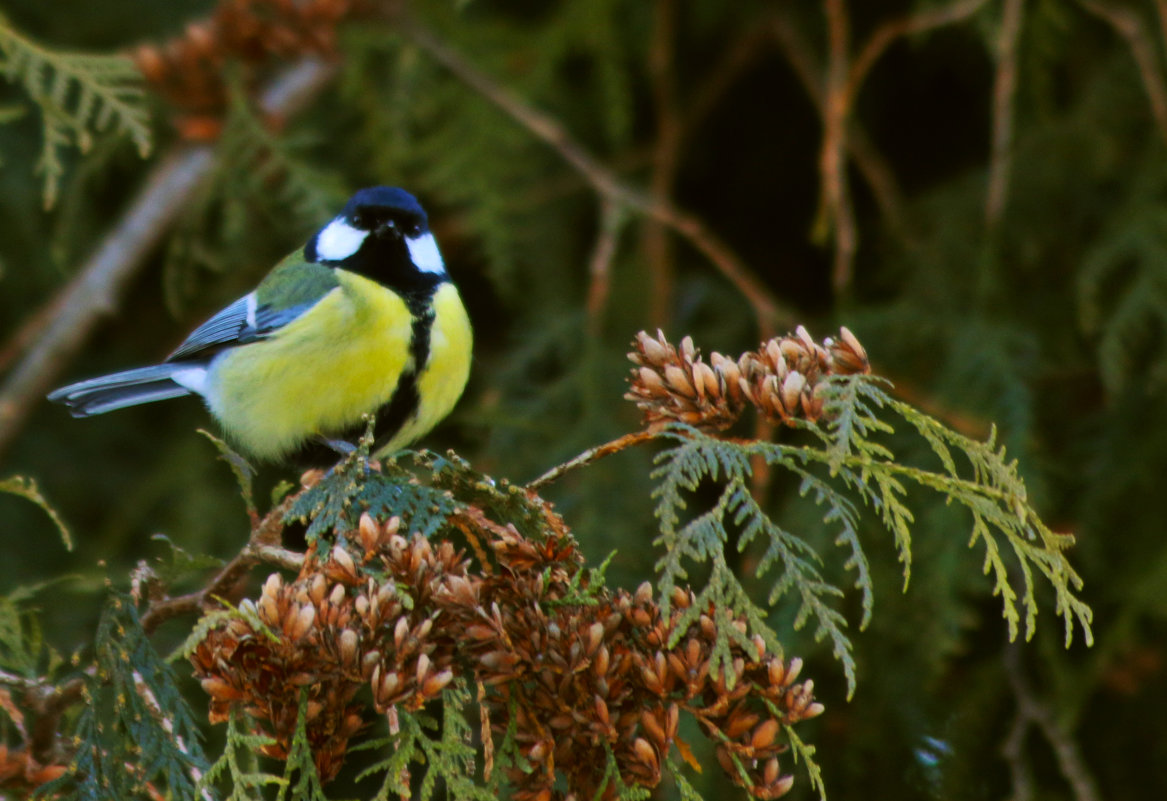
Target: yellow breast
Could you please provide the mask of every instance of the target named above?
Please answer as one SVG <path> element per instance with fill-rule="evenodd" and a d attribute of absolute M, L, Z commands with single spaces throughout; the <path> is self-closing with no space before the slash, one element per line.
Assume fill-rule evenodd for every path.
<path fill-rule="evenodd" d="M 390 399 L 404 371 L 411 368 L 409 352 L 412 318 L 404 300 L 375 282 L 354 274 L 337 271 L 341 284 L 301 317 L 288 324 L 273 337 L 233 349 L 217 359 L 211 368 L 209 406 L 231 437 L 250 454 L 261 459 L 278 460 L 316 434 L 333 435 L 359 424 L 362 415 L 374 412 Z"/>

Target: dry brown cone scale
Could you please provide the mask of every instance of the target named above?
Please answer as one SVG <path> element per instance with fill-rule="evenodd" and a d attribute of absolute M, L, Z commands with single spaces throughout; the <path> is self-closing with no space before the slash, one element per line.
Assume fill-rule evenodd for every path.
<path fill-rule="evenodd" d="M 637 366 L 631 371 L 630 388 L 625 396 L 641 409 L 646 429 L 656 431 L 671 423 L 683 423 L 710 433 L 723 431 L 734 424 L 750 404 L 775 424 L 790 425 L 797 419 L 815 423 L 822 415 L 827 379 L 832 376 L 871 372 L 865 349 L 847 328 L 842 328 L 838 337 L 816 343 L 801 325 L 794 334 L 774 338 L 735 360 L 713 351 L 706 363 L 687 335 L 677 349 L 660 331 L 655 338 L 643 331 L 638 334 L 629 357 Z"/>
<path fill-rule="evenodd" d="M 625 785 L 656 786 L 670 754 L 696 764 L 688 745 L 677 736 L 680 716 L 690 715 L 713 742 L 731 778 L 759 799 L 784 795 L 794 779 L 781 771 L 782 727 L 822 713 L 810 681 L 797 682 L 801 662 L 771 655 L 757 637 L 749 648 L 731 647 L 729 665 L 714 672 L 710 658 L 719 632 L 709 609 L 668 647 L 681 617 L 695 602 L 692 592 L 676 590 L 668 619 L 663 618 L 648 583 L 634 593 L 599 590 L 591 604 L 570 602 L 571 580 L 581 568 L 581 557 L 560 522 L 543 542 L 536 542 L 472 509 L 457 512 L 452 523 L 487 549 L 494 562 L 489 571 L 479 569 L 449 542 L 402 536 L 398 517 L 381 525 L 365 513 L 358 528 L 325 555 L 310 548 L 299 575 L 290 581 L 271 575 L 257 600 L 243 602 L 244 616 L 230 618 L 211 628 L 190 658 L 211 702 L 211 721 L 223 721 L 236 706 L 276 741 L 266 753 L 283 759 L 294 735 L 301 692 L 307 692 L 307 734 L 322 779 L 332 778 L 341 767 L 350 739 L 372 720 L 357 691 L 368 686 L 375 711 L 394 720 L 398 710 L 418 710 L 456 680 L 482 687 L 483 720 L 499 742 L 513 721 L 517 745 L 529 764 L 506 772 L 516 798 L 544 801 L 563 797 L 557 777 L 575 798 L 615 797 L 615 784 L 600 785 L 611 753 Z M 731 623 L 744 633 L 744 620 Z"/>

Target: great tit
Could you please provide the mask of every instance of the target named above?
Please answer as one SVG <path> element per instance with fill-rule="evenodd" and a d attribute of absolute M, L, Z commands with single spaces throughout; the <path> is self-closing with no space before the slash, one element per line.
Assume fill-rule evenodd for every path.
<path fill-rule="evenodd" d="M 451 411 L 468 381 L 473 333 L 459 293 L 450 280 L 422 207 L 413 196 L 400 188 L 376 187 L 359 190 L 336 216 L 308 240 L 307 244 L 281 261 L 252 292 L 229 305 L 197 328 L 163 363 L 86 380 L 51 392 L 49 399 L 67 406 L 74 417 L 85 417 L 135 405 L 191 394 L 200 395 L 234 444 L 251 457 L 264 461 L 281 461 L 317 451 L 322 443 L 338 449 L 364 431 L 363 414 L 376 414 L 376 457 L 396 451 L 425 434 Z"/>

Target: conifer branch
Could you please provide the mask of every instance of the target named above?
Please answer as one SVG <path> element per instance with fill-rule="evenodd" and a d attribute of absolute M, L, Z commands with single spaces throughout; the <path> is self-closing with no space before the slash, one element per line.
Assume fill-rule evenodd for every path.
<path fill-rule="evenodd" d="M 525 485 L 526 490 L 536 491 L 560 478 L 567 473 L 579 468 L 592 464 L 600 459 L 658 437 L 658 431 L 638 431 L 623 435 L 607 443 L 587 449 L 571 459 L 550 469 L 542 475 Z"/>
<path fill-rule="evenodd" d="M 69 284 L 47 305 L 54 311 L 47 314 L 33 313 L 43 326 L 34 340 L 24 328 L 17 335 L 31 345 L 0 386 L 0 455 L 17 434 L 27 414 L 49 388 L 71 357 L 80 349 L 100 320 L 116 310 L 121 294 L 143 266 L 214 165 L 214 151 L 210 146 L 177 147 L 158 162 L 121 218 Z M 268 87 L 259 102 L 266 115 L 286 118 L 301 109 L 331 80 L 336 68 L 311 58 L 288 70 Z"/>
<path fill-rule="evenodd" d="M 152 601 L 140 620 L 144 630 L 148 635 L 167 620 L 177 616 L 204 610 L 218 598 L 225 597 L 256 563 L 265 562 L 292 570 L 299 570 L 304 560 L 303 554 L 287 550 L 278 545 L 283 527 L 285 516 L 300 495 L 297 493 L 289 496 L 271 510 L 253 529 L 249 540 L 239 553 L 200 589 L 181 596 Z"/>
<path fill-rule="evenodd" d="M 1013 106 L 1017 85 L 1017 67 L 1018 47 L 1023 15 L 1023 0 L 1005 0 L 1003 14 L 997 38 L 997 67 L 994 80 L 991 148 L 988 185 L 985 211 L 986 223 L 990 230 L 995 229 L 999 223 L 1005 208 L 1012 160 L 1012 149 L 1014 113 Z"/>
<path fill-rule="evenodd" d="M 674 230 L 710 261 L 742 294 L 753 309 L 759 329 L 767 337 L 777 326 L 789 324 L 793 316 L 751 272 L 732 249 L 697 217 L 674 206 L 670 200 L 653 197 L 620 181 L 618 176 L 575 140 L 558 120 L 540 111 L 480 71 L 449 45 L 427 29 L 416 23 L 407 23 L 401 29 L 412 41 L 464 83 L 500 109 L 535 136 L 551 147 L 587 181 L 597 193 L 618 204 L 650 217 Z"/>

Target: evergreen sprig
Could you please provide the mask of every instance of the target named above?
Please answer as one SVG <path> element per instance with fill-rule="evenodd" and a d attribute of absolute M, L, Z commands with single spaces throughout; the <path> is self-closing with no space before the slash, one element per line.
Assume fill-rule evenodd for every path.
<path fill-rule="evenodd" d="M 364 770 L 357 781 L 379 774 L 384 774 L 381 787 L 375 797 L 376 801 L 386 801 L 394 797 L 409 797 L 422 801 L 430 801 L 444 784 L 448 797 L 481 801 L 490 801 L 498 797 L 498 788 L 491 782 L 478 780 L 478 751 L 474 743 L 475 732 L 469 722 L 468 708 L 471 696 L 463 681 L 456 681 L 443 692 L 440 721 L 424 710 L 414 712 L 398 709 L 396 713 L 399 730 L 385 737 L 371 739 L 351 749 L 386 751 L 387 756 Z M 415 790 L 409 785 L 412 775 L 409 769 L 411 762 L 427 765 L 424 775 Z"/>
<path fill-rule="evenodd" d="M 199 780 L 208 765 L 200 743 L 201 733 L 192 711 L 180 693 L 173 672 L 154 649 L 141 626 L 137 610 L 129 596 L 113 592 L 103 611 L 95 638 L 96 671 L 86 679 L 85 703 L 75 729 L 76 751 L 69 772 L 38 789 L 39 796 L 67 801 L 106 801 L 111 798 L 128 799 L 154 797 L 165 792 L 176 798 L 194 798 Z"/>
<path fill-rule="evenodd" d="M 1033 636 L 1038 610 L 1035 575 L 1041 575 L 1055 590 L 1055 612 L 1063 618 L 1067 648 L 1077 627 L 1092 644 L 1091 609 L 1076 595 L 1083 581 L 1064 556 L 1074 537 L 1051 531 L 1032 507 L 1015 461 L 1009 461 L 992 434 L 984 443 L 963 436 L 906 403 L 892 398 L 874 377 L 860 374 L 830 377 L 826 384 L 822 422 L 791 421 L 791 425 L 813 433 L 813 444 L 732 441 L 710 436 L 688 426 L 673 425 L 662 435 L 674 443 L 659 455 L 653 474 L 660 532 L 655 543 L 665 551 L 656 566 L 663 603 L 694 564 L 709 564 L 711 575 L 698 596 L 702 601 L 747 617 L 771 647 L 778 647 L 775 633 L 763 622 L 769 617 L 727 565 L 725 551 L 735 537 L 739 551 L 758 539 L 767 545 L 758 567 L 759 577 L 772 567 L 777 570 L 766 602 L 771 608 L 790 592 L 797 596 L 795 628 L 814 620 L 816 641 L 829 637 L 852 693 L 857 679 L 846 619 L 832 604 L 844 591 L 823 578 L 821 556 L 806 541 L 780 527 L 749 492 L 750 459 L 758 457 L 801 478 L 801 491 L 826 510 L 823 521 L 839 529 L 835 542 L 850 553 L 843 567 L 854 572 L 864 608 L 860 628 L 869 623 L 873 601 L 871 572 L 859 536 L 858 500 L 873 510 L 882 526 L 892 534 L 903 568 L 905 587 L 910 574 L 913 515 L 906 502 L 909 486 L 932 490 L 967 509 L 972 519 L 970 545 L 984 548 L 984 571 L 993 575 L 993 595 L 1000 595 L 1011 640 L 1018 636 L 1023 609 L 1025 638 Z M 897 418 L 925 439 L 941 465 L 938 471 L 901 463 L 888 445 L 876 438 L 894 433 Z M 722 486 L 717 500 L 705 512 L 686 514 L 695 491 L 709 484 Z"/>
<path fill-rule="evenodd" d="M 73 145 L 85 153 L 92 146 L 94 134 L 112 128 L 132 141 L 143 158 L 149 154 L 153 143 L 149 115 L 143 99 L 140 74 L 130 59 L 120 55 L 98 55 L 55 51 L 38 44 L 15 30 L 4 16 L 0 16 L 0 70 L 8 81 L 22 85 L 30 98 L 40 110 L 43 129 L 43 145 L 36 169 L 44 177 L 43 198 L 46 209 L 55 203 L 64 169 L 60 151 Z"/>
<path fill-rule="evenodd" d="M 263 748 L 276 743 L 273 738 L 253 733 L 250 726 L 240 723 L 239 718 L 245 714 L 233 709 L 229 716 L 223 752 L 202 777 L 196 789 L 199 795 L 221 783 L 226 783 L 231 789 L 223 801 L 251 801 L 264 786 L 274 785 L 283 788 L 288 784 L 285 777 L 265 772 L 259 768 L 257 753 Z"/>

